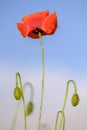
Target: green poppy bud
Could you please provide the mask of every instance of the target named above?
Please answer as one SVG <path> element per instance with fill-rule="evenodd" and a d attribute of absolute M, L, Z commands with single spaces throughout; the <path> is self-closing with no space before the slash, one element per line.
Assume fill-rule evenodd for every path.
<path fill-rule="evenodd" d="M 16 100 L 20 100 L 20 99 L 22 95 L 21 91 L 19 87 L 15 87 L 14 92 L 14 96 Z"/>
<path fill-rule="evenodd" d="M 76 94 L 73 94 L 71 101 L 73 106 L 77 106 L 79 102 L 79 98 L 78 94 L 74 93 Z"/>
<path fill-rule="evenodd" d="M 31 114 L 33 110 L 33 103 L 31 102 L 29 102 L 27 106 L 27 116 Z"/>

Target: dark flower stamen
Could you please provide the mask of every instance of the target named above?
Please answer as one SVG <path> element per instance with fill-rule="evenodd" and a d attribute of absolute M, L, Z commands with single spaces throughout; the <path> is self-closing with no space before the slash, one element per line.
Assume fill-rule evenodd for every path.
<path fill-rule="evenodd" d="M 36 28 L 31 32 L 34 34 L 38 34 L 40 31 L 41 34 L 45 33 L 45 32 L 37 27 L 38 28 Z"/>

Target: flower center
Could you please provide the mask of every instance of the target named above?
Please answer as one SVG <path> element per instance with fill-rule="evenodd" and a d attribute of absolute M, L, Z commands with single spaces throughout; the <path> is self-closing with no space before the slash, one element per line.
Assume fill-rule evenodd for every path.
<path fill-rule="evenodd" d="M 40 31 L 40 33 L 44 33 L 44 31 L 38 28 L 37 28 L 32 31 L 34 34 L 38 34 Z"/>
<path fill-rule="evenodd" d="M 34 34 L 38 34 L 40 31 L 40 33 L 44 33 L 44 31 L 39 28 L 39 25 L 35 25 L 33 30 L 32 33 Z"/>

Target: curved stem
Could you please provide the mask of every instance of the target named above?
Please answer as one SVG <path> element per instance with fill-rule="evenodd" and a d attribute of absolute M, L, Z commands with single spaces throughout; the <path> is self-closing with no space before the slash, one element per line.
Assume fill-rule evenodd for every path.
<path fill-rule="evenodd" d="M 62 121 L 63 125 L 62 130 L 66 129 L 65 128 L 65 116 L 63 112 L 64 111 L 58 111 L 56 118 L 55 129 L 56 130 L 57 130 L 58 120 L 59 114 L 62 114 Z"/>
<path fill-rule="evenodd" d="M 33 86 L 30 82 L 26 82 L 23 86 L 24 88 L 24 92 L 27 86 L 30 87 L 31 91 L 31 92 L 30 95 L 31 93 L 30 97 L 30 101 L 34 100 L 33 99 Z"/>
<path fill-rule="evenodd" d="M 25 104 L 24 95 L 22 83 L 20 74 L 18 72 L 16 75 L 16 84 L 18 87 L 18 77 L 19 79 L 20 87 L 22 94 L 22 98 L 24 110 L 24 130 L 26 130 L 26 109 Z"/>
<path fill-rule="evenodd" d="M 72 83 L 73 83 L 74 87 L 74 92 L 77 93 L 76 85 L 74 81 L 73 80 L 69 80 L 67 83 L 66 88 L 66 92 L 64 100 L 64 103 L 62 109 L 62 113 L 65 113 L 64 112 L 65 108 L 67 99 L 68 93 L 69 84 Z M 62 115 L 62 118 L 61 118 L 59 130 L 61 129 L 62 122 L 63 114 Z"/>
<path fill-rule="evenodd" d="M 11 130 L 14 130 L 15 126 L 18 113 L 21 101 L 19 101 L 17 105 L 16 110 L 14 116 L 14 118 L 12 124 Z M 34 100 L 33 99 L 33 87 L 31 83 L 29 82 L 28 82 L 23 85 L 24 92 L 26 88 L 24 87 L 29 86 L 31 89 L 30 101 Z M 18 85 L 18 79 L 16 77 L 16 85 Z"/>
<path fill-rule="evenodd" d="M 64 105 L 63 103 L 62 111 L 64 112 L 67 99 L 68 93 L 69 84 L 72 83 L 73 83 L 74 87 L 74 92 L 77 93 L 76 85 L 74 81 L 73 80 L 69 80 L 67 83 L 66 88 L 66 92 L 64 100 Z"/>
<path fill-rule="evenodd" d="M 42 54 L 42 87 L 41 92 L 40 105 L 40 109 L 38 123 L 38 130 L 40 130 L 41 121 L 42 113 L 42 108 L 43 102 L 44 88 L 44 47 L 42 41 L 41 33 L 39 31 L 40 46 L 41 44 Z"/>

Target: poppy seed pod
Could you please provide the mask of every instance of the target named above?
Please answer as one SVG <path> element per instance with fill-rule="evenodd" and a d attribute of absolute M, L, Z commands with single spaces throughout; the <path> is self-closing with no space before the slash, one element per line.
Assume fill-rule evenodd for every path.
<path fill-rule="evenodd" d="M 14 96 L 16 100 L 20 100 L 20 99 L 22 95 L 21 91 L 19 87 L 15 87 L 14 92 Z"/>
<path fill-rule="evenodd" d="M 27 106 L 27 116 L 31 114 L 33 110 L 33 103 L 31 102 L 29 102 Z"/>
<path fill-rule="evenodd" d="M 74 93 L 76 94 L 73 94 L 71 101 L 73 106 L 77 106 L 79 102 L 79 98 L 78 94 Z"/>

